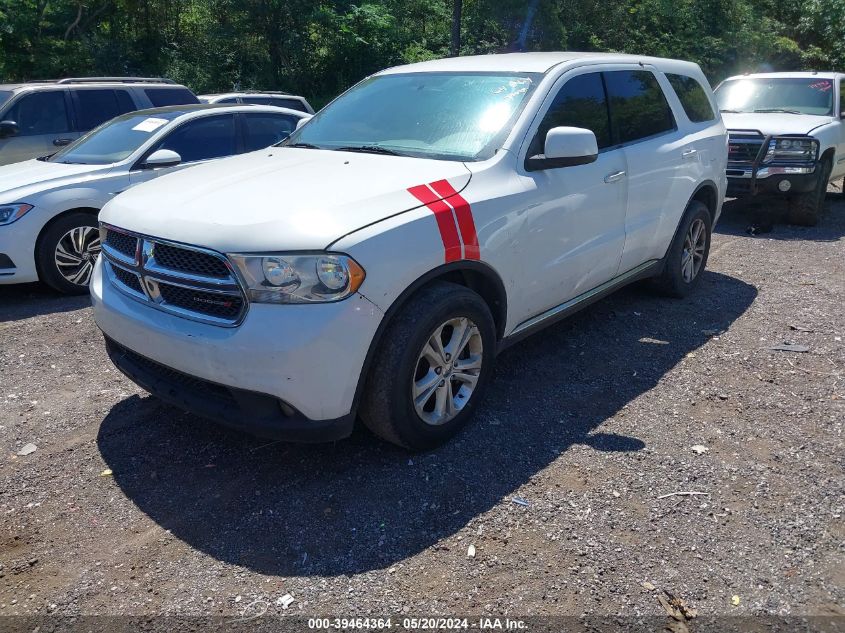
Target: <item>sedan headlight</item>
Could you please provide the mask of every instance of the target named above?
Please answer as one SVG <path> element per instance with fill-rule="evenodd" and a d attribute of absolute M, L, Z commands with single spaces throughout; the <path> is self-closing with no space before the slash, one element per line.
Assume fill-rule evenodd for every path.
<path fill-rule="evenodd" d="M 818 140 L 811 138 L 776 138 L 770 140 L 763 163 L 769 163 L 776 159 L 782 162 L 788 161 L 801 163 L 814 162 L 817 157 L 819 145 Z"/>
<path fill-rule="evenodd" d="M 20 203 L 6 205 L 0 204 L 0 226 L 10 224 L 21 217 L 34 207 L 30 204 Z"/>
<path fill-rule="evenodd" d="M 254 255 L 230 254 L 229 258 L 236 265 L 247 285 L 250 300 L 259 303 L 318 303 L 342 300 L 357 291 L 366 276 L 363 268 L 347 255 L 324 253 L 320 254 L 276 254 Z"/>

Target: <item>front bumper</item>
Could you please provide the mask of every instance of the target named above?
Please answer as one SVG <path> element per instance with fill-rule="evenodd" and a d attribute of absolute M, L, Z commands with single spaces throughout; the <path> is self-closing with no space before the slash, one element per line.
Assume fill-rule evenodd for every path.
<path fill-rule="evenodd" d="M 24 283 L 38 281 L 38 275 L 34 258 L 35 245 L 40 228 L 29 216 L 34 215 L 34 211 L 30 211 L 26 216 L 6 226 L 0 226 L 0 284 L 7 284 Z"/>
<path fill-rule="evenodd" d="M 354 418 L 354 400 L 365 358 L 383 313 L 361 294 L 340 302 L 311 305 L 278 305 L 253 304 L 242 324 L 232 329 L 200 323 L 156 310 L 117 291 L 106 277 L 99 261 L 90 280 L 94 319 L 106 337 L 109 353 L 118 368 L 143 388 L 162 399 L 190 412 L 265 437 L 305 441 L 338 439 L 350 434 Z"/>
<path fill-rule="evenodd" d="M 728 175 L 728 189 L 727 196 L 732 197 L 743 197 L 761 195 L 774 195 L 785 196 L 812 191 L 816 186 L 818 178 L 817 170 L 815 168 L 809 173 L 785 173 L 768 169 L 764 173 L 761 169 L 754 175 L 732 176 L 729 168 Z M 785 180 L 791 184 L 787 191 L 782 191 L 778 185 Z"/>

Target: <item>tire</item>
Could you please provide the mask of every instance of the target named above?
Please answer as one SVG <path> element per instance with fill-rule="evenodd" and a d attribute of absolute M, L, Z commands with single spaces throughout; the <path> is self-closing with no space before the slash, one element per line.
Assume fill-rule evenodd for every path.
<path fill-rule="evenodd" d="M 832 166 L 831 161 L 827 160 L 822 164 L 820 176 L 814 189 L 809 192 L 794 195 L 788 201 L 788 208 L 787 219 L 788 223 L 801 226 L 814 226 L 818 223 L 820 215 L 824 207 L 826 192 Z"/>
<path fill-rule="evenodd" d="M 663 295 L 679 298 L 687 296 L 699 283 L 708 260 L 711 241 L 712 223 L 711 216 L 706 205 L 699 201 L 691 201 L 681 220 L 679 227 L 666 255 L 663 272 L 654 281 L 654 286 Z M 692 258 L 688 257 L 692 250 Z"/>
<path fill-rule="evenodd" d="M 478 294 L 460 285 L 444 282 L 435 282 L 422 289 L 403 306 L 388 326 L 373 360 L 359 411 L 363 421 L 372 432 L 390 442 L 414 451 L 430 449 L 445 442 L 456 434 L 470 419 L 492 374 L 496 342 L 495 325 L 488 306 Z M 429 344 L 440 330 L 441 354 Z M 455 342 L 462 326 L 467 334 L 463 348 Z M 423 387 L 416 403 L 414 397 L 416 386 Z M 446 358 L 445 354 L 461 347 L 453 358 Z M 442 406 L 449 403 L 454 403 L 451 411 Z"/>
<path fill-rule="evenodd" d="M 79 295 L 89 293 L 88 285 L 93 267 L 100 250 L 100 238 L 97 217 L 93 214 L 82 212 L 73 212 L 60 217 L 49 225 L 39 238 L 36 248 L 36 261 L 40 279 L 54 289 L 64 294 Z"/>

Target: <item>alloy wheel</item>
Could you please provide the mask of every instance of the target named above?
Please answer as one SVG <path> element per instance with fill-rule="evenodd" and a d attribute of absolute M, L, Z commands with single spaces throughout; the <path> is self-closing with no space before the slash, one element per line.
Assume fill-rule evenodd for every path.
<path fill-rule="evenodd" d="M 94 265 L 101 249 L 100 234 L 97 228 L 89 226 L 81 226 L 66 232 L 58 242 L 55 250 L 54 261 L 59 272 L 68 282 L 81 286 L 85 286 L 89 284 Z"/>
<path fill-rule="evenodd" d="M 691 283 L 700 271 L 704 257 L 707 241 L 707 233 L 705 224 L 703 220 L 699 218 L 692 222 L 685 238 L 681 260 L 681 269 L 683 278 L 686 283 Z"/>
<path fill-rule="evenodd" d="M 483 354 L 483 344 L 479 327 L 468 318 L 459 317 L 450 320 L 437 327 L 429 337 L 418 358 L 411 387 L 412 398 L 416 412 L 425 423 L 436 426 L 444 424 L 455 418 L 472 398 L 481 373 Z"/>

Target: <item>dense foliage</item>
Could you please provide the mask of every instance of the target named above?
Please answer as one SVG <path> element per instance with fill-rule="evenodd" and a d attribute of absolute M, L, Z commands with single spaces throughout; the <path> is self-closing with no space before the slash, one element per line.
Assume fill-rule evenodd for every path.
<path fill-rule="evenodd" d="M 171 77 L 200 92 L 253 88 L 290 90 L 305 95 L 318 105 L 372 71 L 392 65 L 449 55 L 454 0 L 0 0 L 0 82 L 77 75 L 158 75 Z M 515 50 L 583 50 L 622 51 L 690 59 L 699 62 L 713 81 L 730 73 L 760 69 L 845 69 L 845 0 L 805 0 L 799 3 L 770 0 L 463 0 L 460 54 L 468 54 Z"/>

